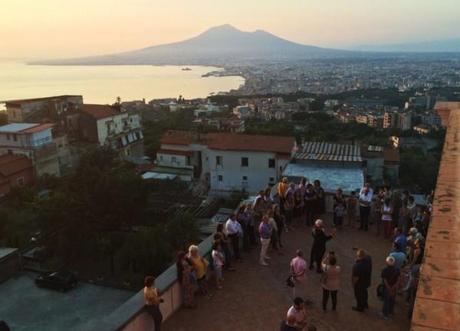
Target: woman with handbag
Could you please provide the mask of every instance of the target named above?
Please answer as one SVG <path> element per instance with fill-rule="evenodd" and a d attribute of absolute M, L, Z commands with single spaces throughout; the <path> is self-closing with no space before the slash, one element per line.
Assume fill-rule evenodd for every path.
<path fill-rule="evenodd" d="M 323 272 L 321 279 L 321 285 L 323 289 L 323 293 L 322 306 L 324 311 L 328 310 L 327 309 L 327 305 L 330 295 L 332 300 L 332 310 L 336 311 L 337 301 L 337 296 L 338 290 L 340 286 L 340 280 L 341 270 L 340 266 L 337 266 L 337 260 L 335 256 L 334 252 L 329 252 L 323 260 L 322 264 Z"/>
<path fill-rule="evenodd" d="M 287 284 L 293 288 L 293 298 L 298 297 L 305 299 L 306 295 L 306 279 L 307 263 L 303 257 L 303 252 L 299 248 L 296 252 L 296 256 L 291 260 L 290 265 L 290 269 L 291 275 L 289 279 L 292 281 L 291 285 Z"/>

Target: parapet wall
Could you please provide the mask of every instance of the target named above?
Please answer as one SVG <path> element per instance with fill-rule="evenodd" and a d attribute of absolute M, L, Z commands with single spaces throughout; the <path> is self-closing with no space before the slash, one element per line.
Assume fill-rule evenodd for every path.
<path fill-rule="evenodd" d="M 447 126 L 447 130 L 434 198 L 432 218 L 427 237 L 424 261 L 422 265 L 420 280 L 412 321 L 411 331 L 448 330 L 460 330 L 460 103 L 449 103 L 444 102 L 436 104 L 436 108 L 442 117 L 443 124 Z"/>

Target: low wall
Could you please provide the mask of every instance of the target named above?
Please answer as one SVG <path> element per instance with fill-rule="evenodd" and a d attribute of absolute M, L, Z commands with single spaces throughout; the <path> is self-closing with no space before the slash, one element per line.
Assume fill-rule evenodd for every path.
<path fill-rule="evenodd" d="M 152 317 L 145 312 L 144 307 L 144 297 L 143 290 L 141 290 L 110 314 L 97 321 L 90 322 L 80 329 L 83 331 L 133 331 L 154 330 Z M 177 270 L 174 264 L 155 279 L 155 287 L 159 290 L 164 301 L 160 306 L 163 316 L 164 321 L 182 306 L 182 298 L 181 287 L 177 278 Z M 213 238 L 213 236 L 210 236 L 198 245 L 200 254 L 204 257 L 209 259 Z"/>

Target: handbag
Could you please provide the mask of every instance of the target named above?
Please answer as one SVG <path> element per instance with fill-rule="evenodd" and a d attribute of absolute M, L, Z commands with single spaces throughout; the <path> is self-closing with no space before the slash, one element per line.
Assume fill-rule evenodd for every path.
<path fill-rule="evenodd" d="M 287 286 L 292 288 L 296 286 L 295 285 L 294 280 L 292 275 L 290 275 L 286 280 L 286 284 Z"/>
<path fill-rule="evenodd" d="M 324 269 L 323 273 L 321 275 L 320 282 L 322 285 L 326 285 L 327 283 L 328 278 L 328 274 L 327 272 L 328 270 L 327 265 Z"/>

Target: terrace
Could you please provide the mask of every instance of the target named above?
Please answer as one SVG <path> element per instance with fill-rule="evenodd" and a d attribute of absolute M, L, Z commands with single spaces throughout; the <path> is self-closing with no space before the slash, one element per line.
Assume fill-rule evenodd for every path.
<path fill-rule="evenodd" d="M 311 271 L 308 275 L 309 297 L 308 314 L 311 322 L 321 330 L 409 330 L 418 331 L 441 330 L 457 330 L 460 323 L 460 238 L 458 232 L 460 225 L 460 179 L 460 103 L 438 104 L 438 109 L 448 127 L 437 185 L 432 219 L 427 240 L 424 263 L 421 270 L 421 279 L 412 321 L 408 319 L 403 297 L 397 296 L 396 315 L 386 322 L 378 317 L 382 304 L 376 297 L 375 289 L 380 280 L 380 273 L 391 244 L 376 236 L 374 227 L 367 233 L 345 227 L 329 245 L 328 249 L 336 252 L 342 271 L 342 281 L 337 312 L 323 312 L 320 306 L 321 292 L 319 276 Z M 224 289 L 220 291 L 213 290 L 211 299 L 199 297 L 197 310 L 182 310 L 180 288 L 175 276 L 176 268 L 172 266 L 156 279 L 156 285 L 160 290 L 165 301 L 161 308 L 165 317 L 164 330 L 171 331 L 205 330 L 277 330 L 291 303 L 291 291 L 285 285 L 290 260 L 296 249 L 302 248 L 308 257 L 312 238 L 308 229 L 300 224 L 296 230 L 285 234 L 283 241 L 285 245 L 280 254 L 273 252 L 270 267 L 258 266 L 258 250 L 253 250 L 243 255 L 244 262 L 237 264 L 237 271 L 225 273 Z M 143 310 L 143 296 L 140 292 L 116 310 L 84 330 L 150 330 L 154 327 L 151 318 Z M 354 300 L 350 280 L 356 247 L 365 248 L 373 258 L 373 282 L 369 292 L 370 311 L 364 313 L 351 311 Z M 211 237 L 199 244 L 201 255 L 208 256 L 210 249 Z M 330 213 L 325 220 L 330 228 Z"/>

